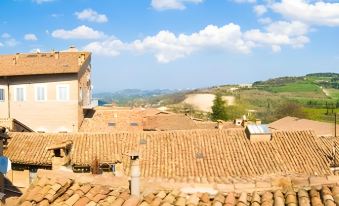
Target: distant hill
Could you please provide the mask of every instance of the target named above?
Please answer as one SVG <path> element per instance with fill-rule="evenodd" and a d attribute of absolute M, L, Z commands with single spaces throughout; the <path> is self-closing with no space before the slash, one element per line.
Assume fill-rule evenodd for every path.
<path fill-rule="evenodd" d="M 109 104 L 113 102 L 118 105 L 125 106 L 136 100 L 147 99 L 157 97 L 162 95 L 166 95 L 176 93 L 180 91 L 176 90 L 171 90 L 167 89 L 161 90 L 162 89 L 153 90 L 149 90 L 129 89 L 124 89 L 126 90 L 121 90 L 114 92 L 97 93 L 93 94 L 93 97 L 99 99 L 101 102 L 101 104 Z"/>
<path fill-rule="evenodd" d="M 213 100 L 213 94 L 220 93 L 228 100 L 232 100 L 227 107 L 228 115 L 231 119 L 238 118 L 245 114 L 250 116 L 250 118 L 258 118 L 265 122 L 271 122 L 276 120 L 286 113 L 291 116 L 297 116 L 316 120 L 327 121 L 332 121 L 334 112 L 339 112 L 339 73 L 314 73 L 296 77 L 283 77 L 275 78 L 264 81 L 258 81 L 251 84 L 227 85 L 212 86 L 207 88 L 181 91 L 177 90 L 142 90 L 132 89 L 109 93 L 102 93 L 94 95 L 104 102 L 109 103 L 113 102 L 123 106 L 165 107 L 172 111 L 177 112 L 188 113 L 192 116 L 203 119 L 209 119 L 209 112 L 208 108 L 201 109 L 201 105 L 211 105 Z M 287 109 L 284 112 L 284 106 L 295 110 Z M 209 97 L 207 99 L 201 97 Z"/>

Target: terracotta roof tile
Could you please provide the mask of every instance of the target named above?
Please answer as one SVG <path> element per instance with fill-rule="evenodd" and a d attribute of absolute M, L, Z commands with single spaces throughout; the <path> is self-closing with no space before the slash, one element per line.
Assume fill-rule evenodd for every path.
<path fill-rule="evenodd" d="M 9 55 L 0 55 L 0 76 L 10 76 L 27 75 L 50 74 L 73 73 L 78 73 L 80 70 L 83 64 L 79 64 L 79 59 L 82 54 L 86 55 L 85 56 L 85 62 L 91 61 L 90 60 L 91 53 L 87 52 L 58 52 L 58 58 L 56 58 L 57 53 L 44 53 Z"/>
<path fill-rule="evenodd" d="M 4 155 L 11 158 L 12 163 L 22 164 L 41 165 L 47 166 L 52 164 L 53 151 L 47 150 L 49 146 L 57 144 L 64 141 L 72 139 L 72 135 L 65 135 L 59 134 L 56 136 L 47 134 L 29 133 L 10 133 L 9 135 L 10 139 L 7 147 L 4 151 Z"/>
<path fill-rule="evenodd" d="M 71 164 L 78 166 L 90 166 L 96 156 L 101 163 L 113 164 L 119 162 L 123 163 L 125 174 L 129 175 L 129 158 L 125 155 L 136 150 L 140 154 L 141 176 L 146 177 L 181 178 L 187 177 L 187 181 L 198 181 L 203 183 L 214 182 L 225 177 L 249 177 L 275 174 L 279 175 L 296 174 L 315 174 L 322 175 L 331 174 L 328 161 L 322 150 L 323 146 L 314 133 L 307 131 L 274 132 L 270 142 L 253 142 L 249 141 L 243 129 L 229 129 L 225 130 L 191 130 L 156 132 L 135 132 L 99 133 L 57 134 L 21 133 L 9 133 L 11 139 L 8 146 L 4 153 L 15 163 L 30 164 L 51 164 L 52 153 L 44 149 L 56 141 L 72 139 L 73 143 L 71 155 Z M 140 144 L 140 140 L 144 140 L 145 144 Z"/>
<path fill-rule="evenodd" d="M 81 132 L 105 132 L 128 131 L 143 131 L 142 123 L 143 115 L 143 111 L 139 109 L 131 109 L 127 108 L 123 109 L 119 108 L 107 108 L 99 107 L 95 108 L 93 116 L 85 118 L 79 130 Z"/>

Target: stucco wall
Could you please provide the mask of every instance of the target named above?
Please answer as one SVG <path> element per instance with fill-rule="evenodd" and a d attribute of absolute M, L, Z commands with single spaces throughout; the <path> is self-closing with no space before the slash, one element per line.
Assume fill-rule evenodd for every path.
<path fill-rule="evenodd" d="M 79 124 L 78 119 L 78 114 L 79 110 L 78 105 L 78 78 L 77 74 L 62 74 L 58 75 L 43 75 L 27 76 L 13 77 L 9 78 L 9 96 L 6 100 L 10 99 L 10 117 L 16 119 L 35 131 L 56 132 L 64 131 L 71 132 L 77 132 Z M 64 84 L 69 85 L 69 101 L 58 101 L 56 89 L 59 84 Z M 35 86 L 39 84 L 45 84 L 47 91 L 47 101 L 36 101 L 35 94 Z M 25 86 L 26 92 L 26 99 L 22 102 L 15 101 L 15 89 L 17 85 Z M 0 118 L 7 117 L 5 109 L 1 107 Z"/>
<path fill-rule="evenodd" d="M 30 182 L 29 174 L 29 170 L 24 170 L 20 171 L 16 170 L 11 170 L 6 174 L 6 178 L 11 182 L 13 186 L 18 187 L 20 189 L 24 189 L 29 187 L 30 183 L 29 180 Z"/>

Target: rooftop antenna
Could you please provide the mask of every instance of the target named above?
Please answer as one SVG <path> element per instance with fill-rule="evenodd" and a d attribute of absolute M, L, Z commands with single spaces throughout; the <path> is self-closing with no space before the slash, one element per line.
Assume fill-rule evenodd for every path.
<path fill-rule="evenodd" d="M 338 114 L 334 113 L 334 137 L 337 137 L 337 122 L 336 124 L 337 120 L 337 115 Z"/>

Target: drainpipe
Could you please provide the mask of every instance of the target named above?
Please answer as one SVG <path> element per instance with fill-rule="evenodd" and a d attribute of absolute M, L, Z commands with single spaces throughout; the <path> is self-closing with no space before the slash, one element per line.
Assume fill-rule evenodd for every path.
<path fill-rule="evenodd" d="M 131 163 L 131 181 L 130 183 L 131 195 L 138 197 L 140 196 L 140 167 L 139 158 L 139 154 L 132 154 L 130 155 Z"/>

